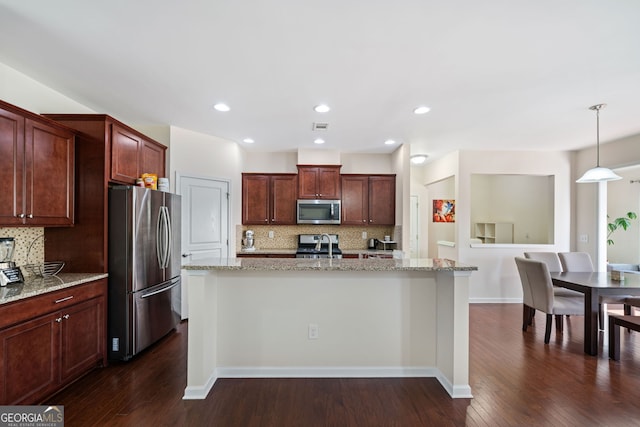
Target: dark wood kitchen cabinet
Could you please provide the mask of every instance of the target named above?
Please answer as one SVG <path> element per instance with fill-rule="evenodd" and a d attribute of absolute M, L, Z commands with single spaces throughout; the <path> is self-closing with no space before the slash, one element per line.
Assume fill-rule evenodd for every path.
<path fill-rule="evenodd" d="M 297 174 L 268 174 L 242 173 L 242 223 L 246 225 L 265 225 L 269 224 L 280 225 L 291 225 L 296 224 L 297 177 Z"/>
<path fill-rule="evenodd" d="M 45 228 L 45 259 L 58 259 L 66 261 L 65 272 L 108 272 L 108 250 L 107 231 L 108 187 L 113 184 L 134 184 L 141 173 L 156 173 L 160 177 L 165 177 L 165 159 L 166 147 L 130 127 L 107 115 L 99 114 L 48 114 L 46 116 L 77 131 L 76 144 L 76 179 L 79 184 L 76 189 L 75 226 L 64 230 Z"/>
<path fill-rule="evenodd" d="M 0 305 L 0 405 L 36 404 L 94 368 L 106 364 L 106 299 L 107 279 L 95 281 L 17 301 Z"/>
<path fill-rule="evenodd" d="M 342 194 L 342 225 L 395 225 L 395 175 L 367 175 L 345 174 L 341 176 Z"/>
<path fill-rule="evenodd" d="M 74 222 L 74 185 L 75 137 L 72 130 L 55 122 L 7 103 L 0 101 L 0 226 L 71 226 Z"/>
<path fill-rule="evenodd" d="M 326 199 L 339 200 L 341 197 L 341 192 L 340 165 L 298 165 L 298 198 L 303 199 Z"/>

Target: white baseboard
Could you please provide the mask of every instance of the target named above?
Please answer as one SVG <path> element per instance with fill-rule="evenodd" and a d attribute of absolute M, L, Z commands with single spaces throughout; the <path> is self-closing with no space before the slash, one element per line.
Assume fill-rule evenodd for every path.
<path fill-rule="evenodd" d="M 472 398 L 470 385 L 461 385 L 455 386 L 451 384 L 440 370 L 434 367 L 218 367 L 214 375 L 210 377 L 205 385 L 201 387 L 186 387 L 183 400 L 200 399 L 205 399 L 218 378 L 398 378 L 423 377 L 436 378 L 452 398 Z"/>
<path fill-rule="evenodd" d="M 207 381 L 204 386 L 189 386 L 185 388 L 185 391 L 183 396 L 183 400 L 202 400 L 206 398 L 218 377 L 214 373 Z"/>

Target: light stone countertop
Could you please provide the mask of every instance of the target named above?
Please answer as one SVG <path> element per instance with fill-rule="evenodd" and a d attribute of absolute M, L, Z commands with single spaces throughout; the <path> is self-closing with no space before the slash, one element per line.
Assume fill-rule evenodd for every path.
<path fill-rule="evenodd" d="M 60 274 L 48 277 L 40 277 L 34 276 L 26 277 L 24 282 L 11 284 L 0 288 L 0 305 L 3 304 L 54 291 L 71 287 L 96 280 L 108 277 L 107 273 L 60 273 Z"/>
<path fill-rule="evenodd" d="M 446 259 L 327 259 L 302 259 L 258 258 L 214 258 L 195 261 L 181 267 L 186 270 L 253 271 L 377 271 L 476 271 L 478 267 L 461 264 L 455 261 Z"/>

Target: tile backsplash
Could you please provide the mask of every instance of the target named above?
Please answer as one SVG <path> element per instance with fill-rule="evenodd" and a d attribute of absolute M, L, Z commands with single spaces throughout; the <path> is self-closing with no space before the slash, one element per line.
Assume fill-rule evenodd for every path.
<path fill-rule="evenodd" d="M 8 227 L 4 228 L 0 227 L 0 237 L 13 237 L 15 240 L 15 247 L 13 259 L 17 266 L 23 266 L 27 264 L 39 264 L 44 262 L 44 228 L 40 227 Z M 22 269 L 24 274 L 28 273 Z"/>
<path fill-rule="evenodd" d="M 396 241 L 395 235 L 398 231 L 397 227 L 391 226 L 369 226 L 365 227 L 337 225 L 316 225 L 264 226 L 260 225 L 254 226 L 236 225 L 236 252 L 240 251 L 245 230 L 249 229 L 254 231 L 254 239 L 256 248 L 260 250 L 271 249 L 296 249 L 298 244 L 298 234 L 318 234 L 322 233 L 337 234 L 339 237 L 339 247 L 343 250 L 353 250 L 366 249 L 368 244 L 368 240 L 372 238 L 383 239 L 385 235 L 389 235 Z M 367 238 L 363 240 L 362 235 L 363 231 L 367 233 Z M 269 237 L 269 231 L 273 231 L 273 238 Z"/>

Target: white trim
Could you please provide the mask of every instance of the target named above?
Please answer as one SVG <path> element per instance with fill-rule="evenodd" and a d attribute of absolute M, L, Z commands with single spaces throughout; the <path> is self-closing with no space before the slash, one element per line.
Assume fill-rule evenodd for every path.
<path fill-rule="evenodd" d="M 411 378 L 415 377 L 436 378 L 452 398 L 473 398 L 470 385 L 463 385 L 453 386 L 439 369 L 432 367 L 218 367 L 214 375 L 210 376 L 204 386 L 189 386 L 185 388 L 183 400 L 202 400 L 206 398 L 218 378 Z"/>
<path fill-rule="evenodd" d="M 212 388 L 218 377 L 214 373 L 207 381 L 203 386 L 187 386 L 183 396 L 183 400 L 202 400 L 206 398 Z"/>

